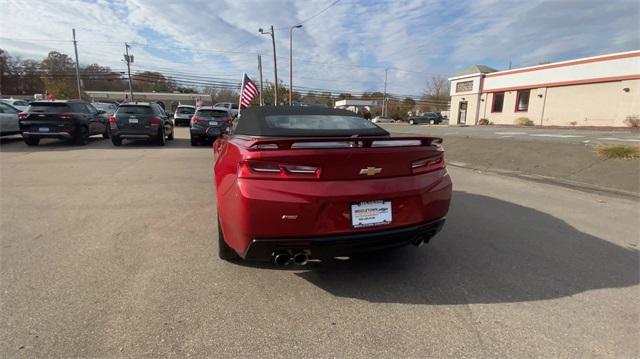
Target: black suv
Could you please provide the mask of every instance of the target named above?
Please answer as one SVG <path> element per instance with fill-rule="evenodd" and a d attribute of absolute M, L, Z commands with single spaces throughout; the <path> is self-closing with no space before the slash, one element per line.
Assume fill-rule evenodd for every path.
<path fill-rule="evenodd" d="M 140 102 L 136 103 L 121 104 L 118 108 L 114 115 L 109 118 L 111 137 L 112 143 L 116 146 L 121 146 L 123 139 L 146 139 L 154 142 L 159 145 L 164 146 L 167 139 L 171 141 L 174 137 L 174 126 L 164 110 L 156 103 L 144 103 Z"/>
<path fill-rule="evenodd" d="M 207 144 L 213 141 L 223 133 L 228 128 L 232 121 L 230 111 L 223 107 L 200 107 L 195 113 L 190 122 L 190 133 L 191 145 L 195 146 L 200 143 Z"/>
<path fill-rule="evenodd" d="M 56 101 L 38 101 L 32 102 L 25 112 L 19 114 L 19 126 L 25 143 L 30 146 L 37 146 L 41 138 L 57 138 L 70 140 L 79 145 L 84 145 L 88 144 L 90 136 L 100 134 L 105 138 L 109 137 L 107 118 L 103 111 L 96 110 L 90 103 L 78 100 L 60 100 Z"/>
<path fill-rule="evenodd" d="M 437 124 L 443 122 L 443 118 L 441 114 L 436 112 L 429 112 L 418 116 L 411 116 L 407 119 L 411 125 L 416 124 L 422 123 Z"/>

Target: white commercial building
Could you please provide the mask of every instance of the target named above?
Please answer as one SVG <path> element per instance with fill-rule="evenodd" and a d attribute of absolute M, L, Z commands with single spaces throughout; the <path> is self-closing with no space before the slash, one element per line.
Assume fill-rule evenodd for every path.
<path fill-rule="evenodd" d="M 631 51 L 502 71 L 498 71 L 485 66 L 476 65 L 450 78 L 451 86 L 451 103 L 450 124 L 476 125 L 483 118 L 495 124 L 515 124 L 519 118 L 526 118 L 535 125 L 546 126 L 610 126 L 619 127 L 626 126 L 624 120 L 630 116 L 640 116 L 640 51 Z"/>

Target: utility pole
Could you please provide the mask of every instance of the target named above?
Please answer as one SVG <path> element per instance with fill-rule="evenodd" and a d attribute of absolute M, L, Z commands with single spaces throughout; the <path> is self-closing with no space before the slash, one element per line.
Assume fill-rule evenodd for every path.
<path fill-rule="evenodd" d="M 277 72 L 277 66 L 276 53 L 275 38 L 273 25 L 271 25 L 270 28 L 270 32 L 265 32 L 261 27 L 258 31 L 262 34 L 267 34 L 271 35 L 272 40 L 273 52 L 274 75 L 275 82 L 274 85 L 274 106 L 278 106 L 278 94 L 277 89 L 278 85 Z"/>
<path fill-rule="evenodd" d="M 263 76 L 262 67 L 261 56 L 262 55 L 258 54 L 258 65 L 259 75 L 260 87 L 259 98 L 260 102 L 260 106 L 263 106 Z"/>
<path fill-rule="evenodd" d="M 133 62 L 131 57 L 130 56 L 128 51 L 129 47 L 129 46 L 125 41 L 125 52 L 126 50 L 125 59 L 126 63 L 127 61 L 128 78 L 129 88 L 130 98 L 129 102 L 133 102 L 132 80 L 131 76 L 130 67 L 130 63 Z"/>
<path fill-rule="evenodd" d="M 383 102 L 382 116 L 385 117 L 386 115 L 387 97 L 387 79 L 388 69 L 385 69 L 384 89 Z"/>
<path fill-rule="evenodd" d="M 79 69 L 78 54 L 76 37 L 75 28 L 72 28 L 73 41 L 75 54 L 75 61 L 77 86 L 78 94 L 78 99 L 82 99 Z"/>

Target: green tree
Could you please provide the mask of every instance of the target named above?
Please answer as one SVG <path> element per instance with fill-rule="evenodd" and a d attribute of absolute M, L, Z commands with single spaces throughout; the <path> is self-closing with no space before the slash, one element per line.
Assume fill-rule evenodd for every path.
<path fill-rule="evenodd" d="M 77 97 L 77 89 L 75 81 L 75 62 L 66 54 L 60 53 L 56 51 L 51 51 L 45 59 L 41 63 L 39 67 L 43 74 L 44 86 L 48 94 L 53 95 L 59 99 L 67 99 Z"/>

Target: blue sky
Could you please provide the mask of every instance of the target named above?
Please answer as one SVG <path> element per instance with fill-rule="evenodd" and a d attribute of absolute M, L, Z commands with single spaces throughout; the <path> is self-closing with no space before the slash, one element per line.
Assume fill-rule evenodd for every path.
<path fill-rule="evenodd" d="M 623 51 L 640 49 L 640 1 L 579 1 L 512 1 L 490 0 L 464 1 L 391 1 L 341 0 L 317 16 L 336 0 L 284 1 L 208 0 L 50 1 L 0 0 L 3 10 L 0 16 L 0 46 L 14 56 L 42 59 L 50 49 L 72 54 L 71 28 L 75 27 L 78 35 L 80 60 L 82 64 L 101 63 L 121 72 L 125 66 L 121 60 L 125 41 L 131 43 L 135 61 L 134 70 L 163 70 L 181 76 L 205 76 L 238 81 L 243 71 L 256 76 L 256 55 L 262 53 L 265 79 L 273 79 L 271 39 L 256 32 L 259 27 L 275 26 L 279 78 L 288 84 L 289 26 L 303 22 L 304 28 L 294 30 L 294 85 L 316 88 L 359 91 L 383 90 L 384 68 L 389 68 L 389 91 L 397 94 L 420 95 L 428 78 L 433 75 L 447 76 L 473 64 L 483 64 L 504 70 L 512 61 L 514 67 L 533 65 L 543 61 L 557 61 Z"/>

